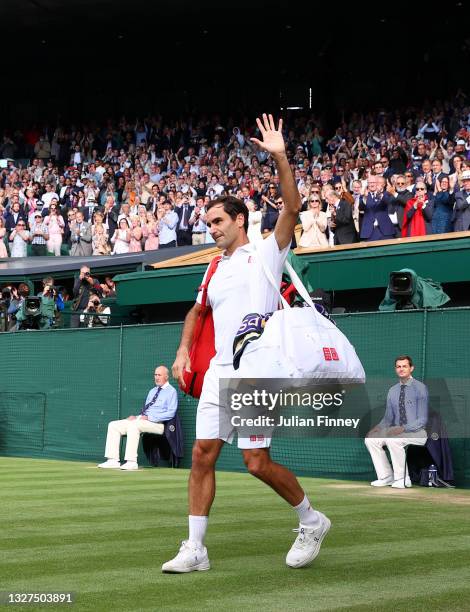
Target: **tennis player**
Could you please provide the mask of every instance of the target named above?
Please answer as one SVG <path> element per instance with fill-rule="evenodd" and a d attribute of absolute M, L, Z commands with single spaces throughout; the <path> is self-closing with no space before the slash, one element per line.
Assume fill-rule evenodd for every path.
<path fill-rule="evenodd" d="M 263 140 L 251 139 L 259 147 L 272 155 L 279 175 L 284 205 L 273 233 L 254 249 L 247 236 L 248 210 L 243 202 L 231 196 L 222 196 L 214 200 L 207 206 L 206 223 L 217 246 L 223 251 L 222 258 L 208 288 L 208 299 L 213 311 L 216 353 L 206 374 L 197 411 L 196 426 L 196 440 L 193 448 L 192 465 L 189 481 L 189 538 L 183 542 L 176 557 L 162 565 L 162 572 L 179 573 L 210 570 L 210 563 L 204 541 L 208 524 L 208 518 L 215 494 L 215 466 L 224 442 L 231 442 L 234 433 L 221 436 L 219 432 L 219 378 L 236 378 L 232 349 L 234 337 L 245 314 L 272 312 L 278 308 L 278 295 L 268 281 L 258 259 L 262 257 L 279 285 L 285 260 L 288 253 L 301 206 L 301 200 L 287 159 L 280 120 L 277 130 L 272 116 L 264 114 L 257 122 Z M 271 439 L 264 436 L 238 437 L 238 444 L 249 472 L 268 485 L 296 511 L 299 522 L 298 535 L 286 558 L 287 566 L 299 568 L 312 562 L 318 554 L 323 540 L 331 525 L 330 521 L 324 514 L 314 509 L 293 473 L 283 466 L 272 461 L 269 450 Z M 189 349 L 200 308 L 201 293 L 186 317 L 181 339 L 172 371 L 175 378 L 184 386 L 183 373 L 190 370 Z"/>

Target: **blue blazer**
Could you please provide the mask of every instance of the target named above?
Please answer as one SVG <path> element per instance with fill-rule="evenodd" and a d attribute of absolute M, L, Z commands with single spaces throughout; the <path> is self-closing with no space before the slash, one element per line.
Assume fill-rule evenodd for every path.
<path fill-rule="evenodd" d="M 374 227 L 374 220 L 377 219 L 378 225 L 380 230 L 384 236 L 395 237 L 396 233 L 395 227 L 389 217 L 389 210 L 393 213 L 394 202 L 389 193 L 385 192 L 379 198 L 375 198 L 369 193 L 366 200 L 363 199 L 360 209 L 364 211 L 360 237 L 366 240 L 372 235 Z"/>

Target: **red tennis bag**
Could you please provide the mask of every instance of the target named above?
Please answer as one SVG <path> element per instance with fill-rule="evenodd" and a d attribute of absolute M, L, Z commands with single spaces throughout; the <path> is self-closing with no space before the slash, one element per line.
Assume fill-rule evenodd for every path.
<path fill-rule="evenodd" d="M 185 388 L 180 387 L 183 392 L 195 398 L 199 398 L 201 394 L 205 374 L 208 370 L 210 361 L 215 355 L 215 335 L 212 309 L 207 303 L 207 295 L 209 282 L 217 269 L 221 256 L 217 256 L 211 262 L 208 269 L 205 282 L 198 289 L 203 291 L 200 313 L 194 329 L 192 343 L 189 350 L 189 356 L 191 364 L 191 372 L 184 371 L 183 376 L 185 384 Z"/>

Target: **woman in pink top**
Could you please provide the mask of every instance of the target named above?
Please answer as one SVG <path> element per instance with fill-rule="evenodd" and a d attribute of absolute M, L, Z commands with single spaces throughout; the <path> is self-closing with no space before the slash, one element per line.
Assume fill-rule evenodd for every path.
<path fill-rule="evenodd" d="M 131 217 L 131 221 L 132 225 L 131 230 L 131 239 L 129 248 L 129 252 L 141 252 L 142 250 L 141 240 L 142 240 L 143 233 L 142 229 L 140 225 L 140 217 L 136 215 Z"/>
<path fill-rule="evenodd" d="M 155 250 L 159 248 L 159 239 L 158 237 L 159 227 L 154 214 L 150 210 L 147 214 L 147 224 L 146 228 L 147 232 L 147 238 L 145 244 L 144 250 L 147 251 L 151 250 Z"/>
<path fill-rule="evenodd" d="M 0 259 L 3 258 L 7 258 L 8 254 L 4 240 L 6 233 L 6 231 L 3 217 L 0 216 Z"/>
<path fill-rule="evenodd" d="M 46 216 L 44 222 L 48 229 L 49 239 L 47 242 L 47 247 L 49 252 L 54 253 L 55 256 L 60 256 L 61 252 L 62 237 L 64 230 L 65 222 L 58 210 L 57 201 L 53 198 L 49 207 L 49 215 Z"/>

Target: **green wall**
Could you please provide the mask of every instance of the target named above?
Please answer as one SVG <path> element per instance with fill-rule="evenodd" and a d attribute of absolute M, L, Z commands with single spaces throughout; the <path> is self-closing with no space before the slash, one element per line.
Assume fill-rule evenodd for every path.
<path fill-rule="evenodd" d="M 470 280 L 470 237 L 414 242 L 402 242 L 398 240 L 392 245 L 368 247 L 364 242 L 361 247 L 342 250 L 327 250 L 316 253 L 299 255 L 301 262 L 308 262 L 308 279 L 313 287 L 337 291 L 384 287 L 388 285 L 390 272 L 399 270 L 405 267 L 414 269 L 419 276 L 441 282 L 462 282 Z M 196 289 L 200 284 L 207 265 L 193 265 L 116 275 L 118 303 L 122 305 L 182 302 L 194 300 Z"/>
<path fill-rule="evenodd" d="M 0 334 L 0 452 L 4 454 L 95 461 L 102 459 L 108 421 L 138 412 L 149 388 L 153 383 L 153 367 L 161 363 L 171 366 L 181 330 L 181 324 L 158 324 L 102 329 L 61 330 Z M 383 414 L 386 391 L 394 382 L 393 359 L 397 354 L 408 353 L 414 357 L 416 364 L 415 376 L 430 385 L 431 406 L 442 409 L 452 406 L 459 424 L 461 437 L 451 441 L 457 482 L 460 486 L 470 486 L 470 435 L 468 412 L 470 393 L 468 382 L 469 366 L 470 308 L 412 312 L 347 314 L 336 317 L 337 323 L 354 344 L 369 377 L 363 400 L 368 403 L 373 419 Z M 274 441 L 273 456 L 301 474 L 338 476 L 344 478 L 366 479 L 372 476 L 372 465 L 361 439 L 280 439 Z M 189 466 L 194 432 L 196 401 L 181 395 L 180 408 L 185 435 L 185 466 Z M 243 470 L 239 450 L 226 444 L 218 465 L 219 469 Z"/>

